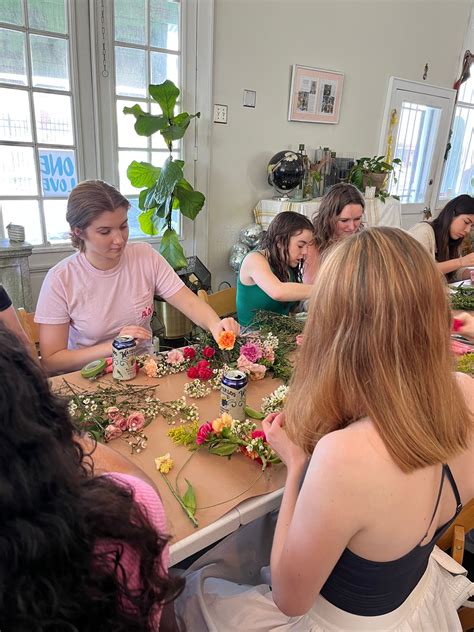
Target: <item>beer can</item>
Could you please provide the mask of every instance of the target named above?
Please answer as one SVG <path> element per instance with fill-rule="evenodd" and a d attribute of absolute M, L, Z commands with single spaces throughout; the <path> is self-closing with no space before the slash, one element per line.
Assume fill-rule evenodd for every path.
<path fill-rule="evenodd" d="M 238 370 L 229 370 L 223 375 L 221 383 L 221 396 L 220 413 L 227 413 L 231 415 L 233 419 L 243 421 L 245 418 L 246 392 L 247 386 L 247 378 L 246 374 Z"/>
<path fill-rule="evenodd" d="M 136 342 L 133 336 L 126 335 L 115 338 L 112 344 L 112 356 L 113 378 L 119 380 L 130 380 L 134 378 L 137 372 L 136 353 Z"/>

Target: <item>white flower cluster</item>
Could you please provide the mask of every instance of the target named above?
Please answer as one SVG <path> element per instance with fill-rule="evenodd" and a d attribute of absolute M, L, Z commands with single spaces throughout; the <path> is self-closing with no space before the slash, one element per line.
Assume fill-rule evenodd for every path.
<path fill-rule="evenodd" d="M 184 394 L 182 397 L 170 403 L 169 407 L 171 414 L 165 417 L 170 425 L 175 425 L 177 416 L 181 422 L 199 421 L 199 412 L 197 406 L 194 404 L 188 405 Z"/>
<path fill-rule="evenodd" d="M 267 415 L 274 412 L 280 412 L 284 408 L 289 389 L 289 386 L 281 385 L 274 391 L 268 396 L 263 398 L 262 401 L 261 410 L 263 414 Z"/>
<path fill-rule="evenodd" d="M 228 365 L 224 364 L 224 366 L 220 368 L 216 369 L 213 369 L 214 374 L 215 374 L 213 378 L 209 381 L 209 385 L 211 386 L 212 390 L 220 390 L 223 374 L 229 369 Z"/>
<path fill-rule="evenodd" d="M 270 349 L 275 350 L 279 345 L 279 338 L 272 333 L 270 331 L 265 337 L 263 341 L 263 345 L 265 349 Z"/>
<path fill-rule="evenodd" d="M 245 439 L 250 436 L 252 432 L 256 429 L 256 424 L 253 422 L 247 419 L 243 421 L 232 419 L 231 432 L 236 435 L 240 439 Z"/>
<path fill-rule="evenodd" d="M 211 390 L 210 386 L 205 382 L 199 379 L 195 379 L 191 382 L 189 382 L 184 385 L 184 394 L 189 397 L 196 399 L 203 398 L 210 394 Z"/>

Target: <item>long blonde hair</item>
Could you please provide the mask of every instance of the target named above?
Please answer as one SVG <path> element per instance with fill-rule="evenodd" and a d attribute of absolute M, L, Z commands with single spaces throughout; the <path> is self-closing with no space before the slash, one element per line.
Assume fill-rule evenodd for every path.
<path fill-rule="evenodd" d="M 454 376 L 449 334 L 451 318 L 446 288 L 441 275 L 425 250 L 417 241 L 400 229 L 379 227 L 366 230 L 342 241 L 327 254 L 316 279 L 304 333 L 304 340 L 292 380 L 286 411 L 287 431 L 292 439 L 310 453 L 319 439 L 329 432 L 340 429 L 365 416 L 372 420 L 394 461 L 406 472 L 431 464 L 440 463 L 467 448 L 472 419 Z"/>

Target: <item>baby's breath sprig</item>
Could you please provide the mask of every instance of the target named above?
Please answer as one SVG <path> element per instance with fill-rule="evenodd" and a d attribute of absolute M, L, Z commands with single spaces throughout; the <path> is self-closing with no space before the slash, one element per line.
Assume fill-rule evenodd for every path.
<path fill-rule="evenodd" d="M 189 382 L 184 385 L 184 394 L 191 398 L 198 399 L 203 398 L 210 394 L 211 389 L 208 385 L 208 383 L 204 382 L 199 379 L 195 379 L 191 382 Z"/>
<path fill-rule="evenodd" d="M 276 389 L 268 396 L 262 399 L 261 412 L 265 415 L 275 412 L 280 412 L 284 408 L 289 389 L 289 387 L 285 385 L 281 385 Z"/>

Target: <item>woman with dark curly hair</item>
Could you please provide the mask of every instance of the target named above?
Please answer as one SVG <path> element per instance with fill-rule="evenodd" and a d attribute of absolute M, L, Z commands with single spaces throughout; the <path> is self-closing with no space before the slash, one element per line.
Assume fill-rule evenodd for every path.
<path fill-rule="evenodd" d="M 312 286 L 302 283 L 302 271 L 309 245 L 313 239 L 313 228 L 310 220 L 303 215 L 292 211 L 285 211 L 280 213 L 273 219 L 261 240 L 260 249 L 249 253 L 242 262 L 237 279 L 237 310 L 239 323 L 243 326 L 251 325 L 256 311 L 261 309 L 287 315 L 291 308 L 300 301 L 309 298 Z"/>
<path fill-rule="evenodd" d="M 463 194 L 449 201 L 435 219 L 418 223 L 410 229 L 411 235 L 425 247 L 437 264 L 438 269 L 450 280 L 469 278 L 469 272 L 466 267 L 474 266 L 474 253 L 469 253 L 463 256 L 461 252 L 461 245 L 465 236 L 469 234 L 474 223 L 474 198 L 467 194 Z"/>
<path fill-rule="evenodd" d="M 0 426 L 0 628 L 3 632 L 101 631 L 146 632 L 158 629 L 162 607 L 173 600 L 182 589 L 182 580 L 170 578 L 167 571 L 168 554 L 165 518 L 160 498 L 152 487 L 136 477 L 121 473 L 94 476 L 93 462 L 102 459 L 88 453 L 86 443 L 79 440 L 67 413 L 67 404 L 53 394 L 43 373 L 12 334 L 0 325 L 0 409 L 2 422 Z M 110 451 L 113 455 L 104 459 L 116 463 L 123 457 Z"/>

